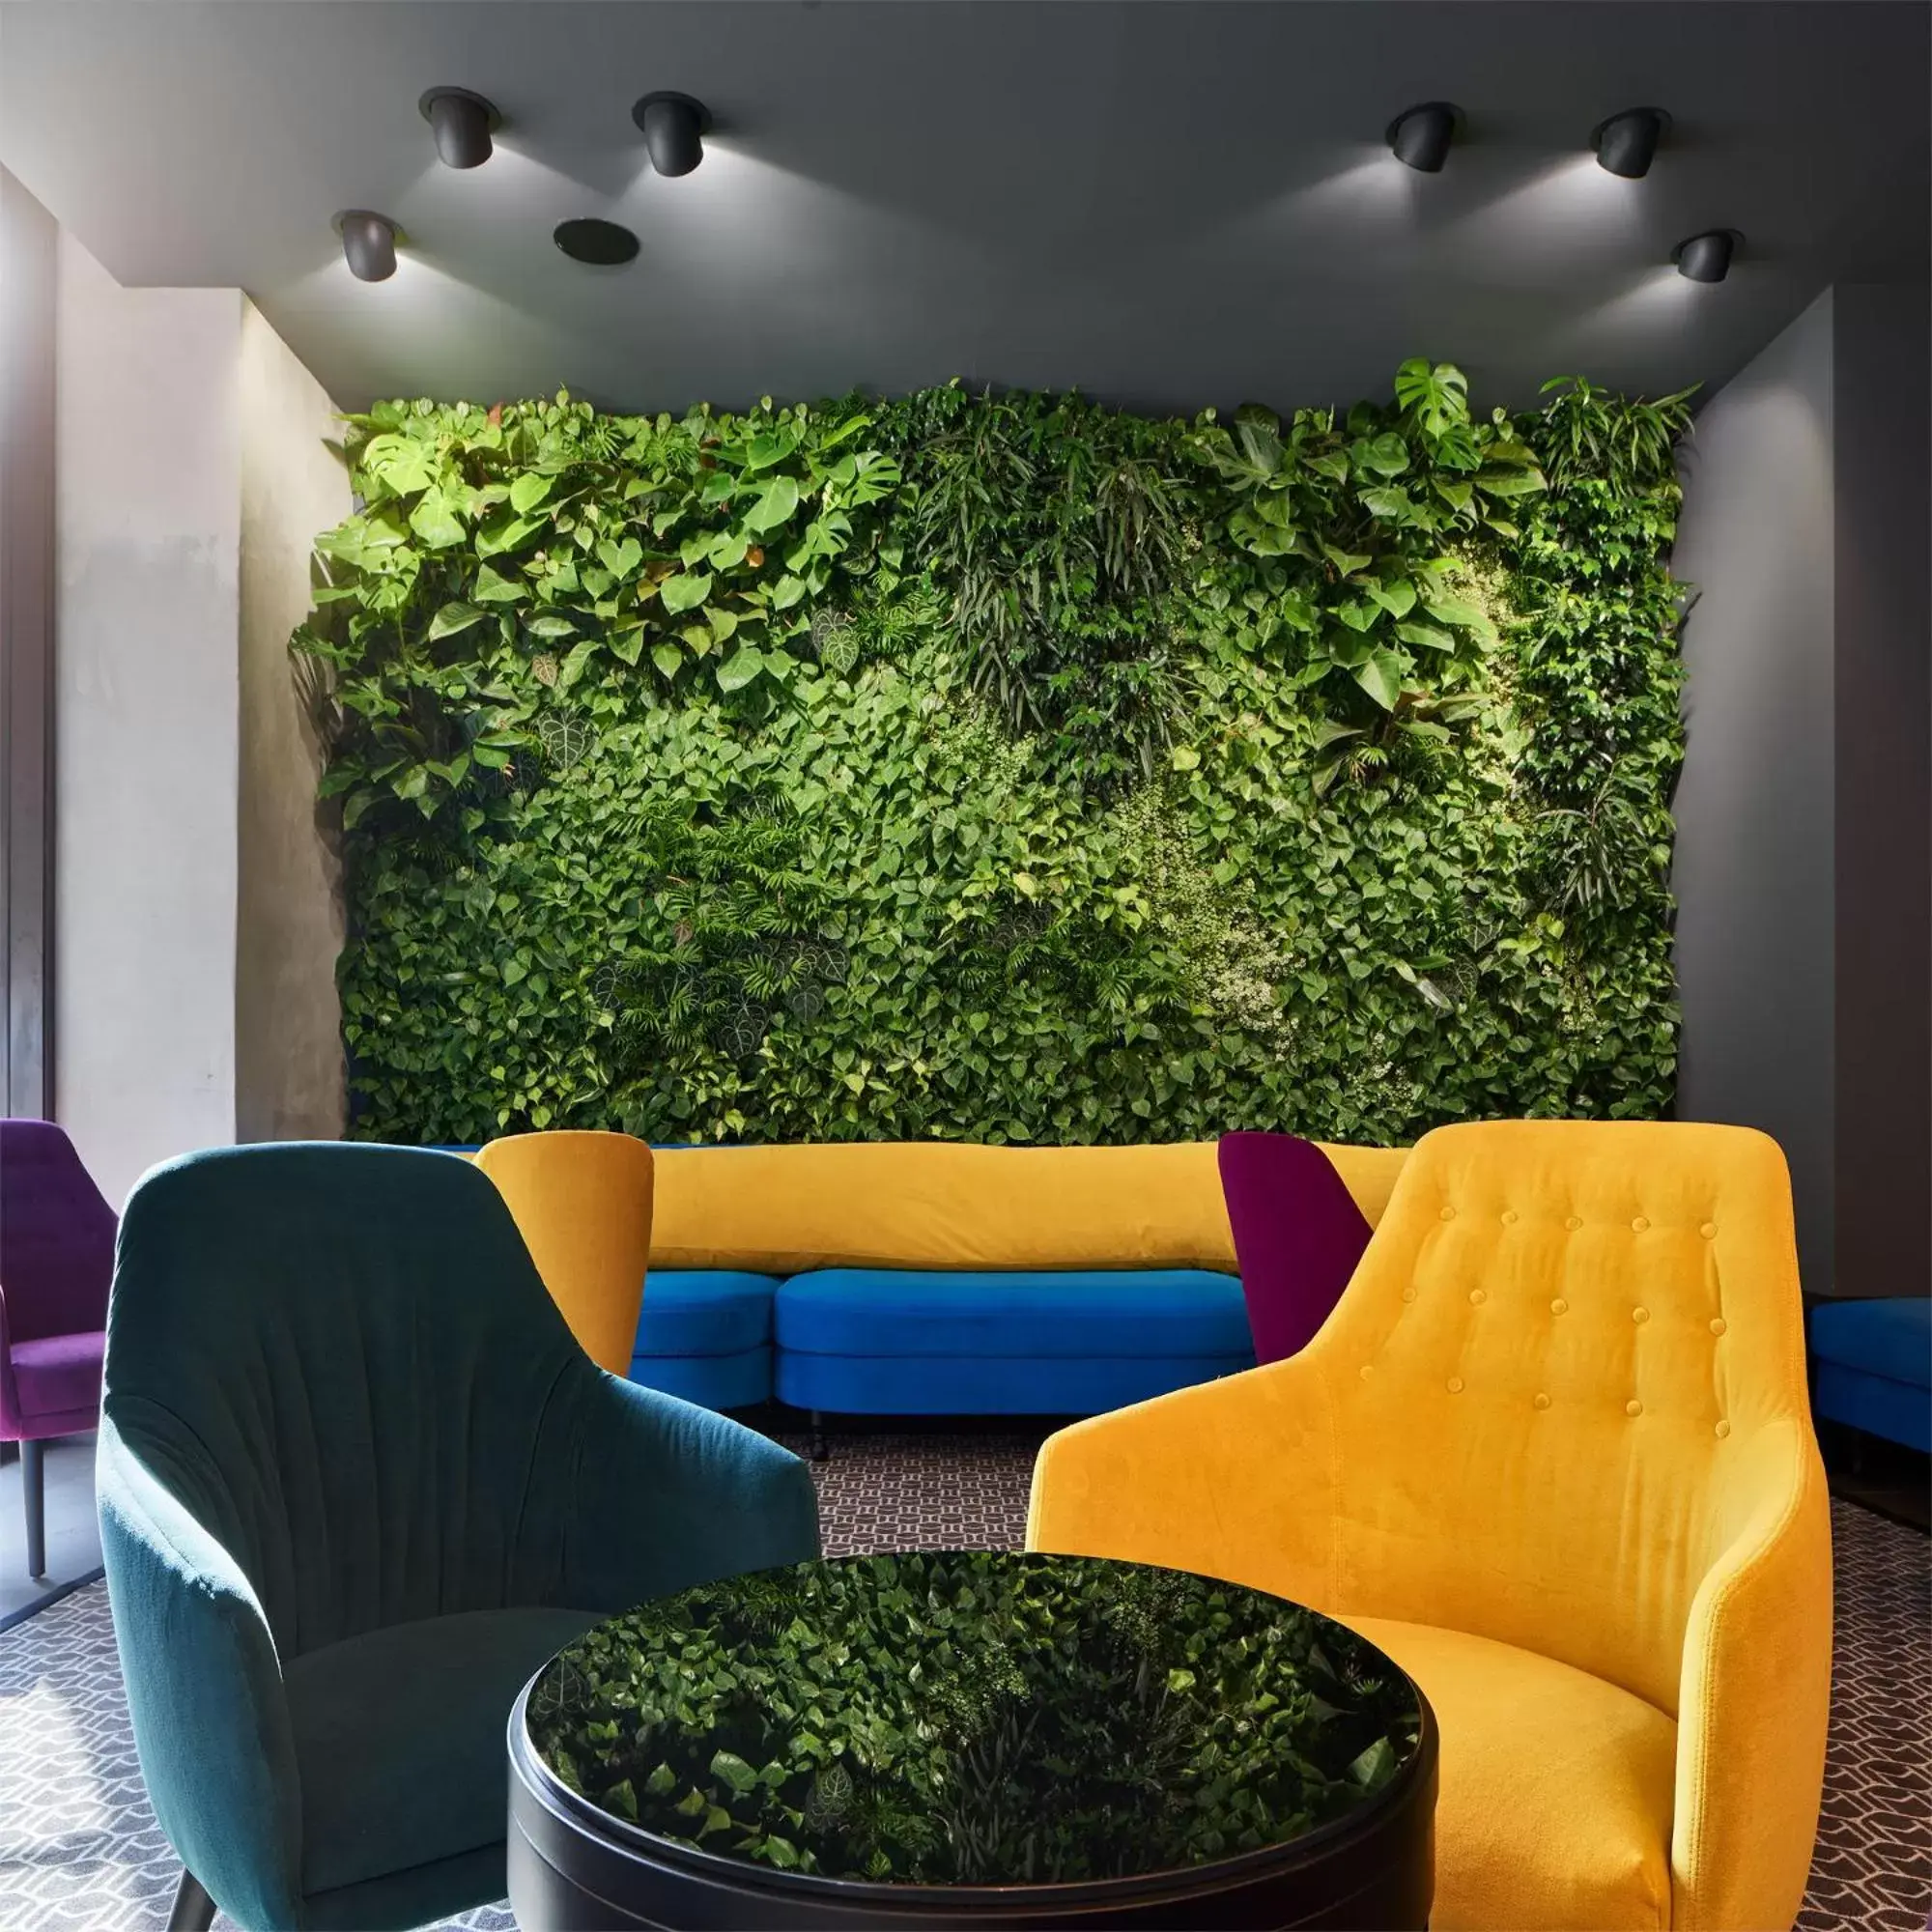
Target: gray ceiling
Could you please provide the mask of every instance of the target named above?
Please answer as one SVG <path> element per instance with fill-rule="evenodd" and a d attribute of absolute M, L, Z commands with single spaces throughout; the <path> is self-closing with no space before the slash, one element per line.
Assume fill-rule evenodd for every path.
<path fill-rule="evenodd" d="M 1382 392 L 1397 361 L 1417 352 L 1463 362 L 1483 400 L 1525 401 L 1545 375 L 1577 369 L 1634 390 L 1722 381 L 1829 282 L 1926 271 L 1928 8 L 1912 0 L 1303 0 L 1303 4 L 987 0 L 666 0 L 656 5 L 279 0 L 219 5 L 11 0 L 0 9 L 0 156 L 124 283 L 243 286 L 342 405 L 405 391 L 491 400 L 567 384 L 609 405 L 656 408 L 967 380 L 1084 389 L 1148 409 L 1317 401 Z M 681 181 L 652 175 L 628 112 L 639 93 L 668 86 L 704 98 L 719 122 L 702 168 Z M 469 174 L 440 167 L 415 102 L 440 82 L 483 91 L 507 117 L 496 158 Z M 1624 184 L 1594 166 L 1586 140 L 1604 115 L 1649 102 L 1668 108 L 1677 127 L 1647 181 Z M 1465 109 L 1468 134 L 1437 178 L 1394 162 L 1380 136 L 1398 109 L 1438 97 Z M 349 278 L 328 220 L 349 205 L 391 213 L 411 244 L 393 282 L 366 287 Z M 555 251 L 552 226 L 580 213 L 621 219 L 642 237 L 639 259 L 625 270 L 585 270 Z M 1719 224 L 1747 237 L 1728 282 L 1700 288 L 1667 270 L 1673 242 Z"/>

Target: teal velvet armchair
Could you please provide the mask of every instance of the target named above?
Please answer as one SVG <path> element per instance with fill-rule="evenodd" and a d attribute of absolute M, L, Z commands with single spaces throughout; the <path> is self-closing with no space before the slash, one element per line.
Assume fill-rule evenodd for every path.
<path fill-rule="evenodd" d="M 333 1143 L 246 1148 L 189 1156 L 148 1175 L 125 1212 L 107 1326 L 98 1493 L 106 1571 L 139 1758 L 158 1820 L 185 1865 L 173 1924 L 205 1927 L 216 1904 L 244 1928 L 409 1926 L 503 1895 L 507 1721 L 517 1690 L 549 1656 L 606 1613 L 700 1581 L 817 1554 L 816 1504 L 805 1464 L 750 1430 L 605 1374 L 575 1344 L 490 1179 L 454 1155 Z"/>

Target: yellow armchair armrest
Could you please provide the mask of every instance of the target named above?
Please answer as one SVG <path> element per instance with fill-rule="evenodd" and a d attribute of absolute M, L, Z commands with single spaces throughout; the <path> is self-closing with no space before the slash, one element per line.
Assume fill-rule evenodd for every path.
<path fill-rule="evenodd" d="M 1814 1440 L 1803 1421 L 1787 1416 L 1766 1423 L 1744 1447 L 1725 1483 L 1727 1541 L 1695 1593 L 1684 1637 L 1672 1848 L 1673 1932 L 1754 1932 L 1757 1927 L 1790 1927 L 1803 1898 L 1818 1820 L 1831 1689 L 1832 1557 L 1827 1486 Z"/>
<path fill-rule="evenodd" d="M 1071 1425 L 1043 1443 L 1034 1472 L 1027 1536 L 1028 1549 L 1113 1557 L 1213 1576 L 1325 1608 L 1331 1597 L 1335 1434 L 1329 1393 L 1321 1377 L 1304 1355 Z"/>

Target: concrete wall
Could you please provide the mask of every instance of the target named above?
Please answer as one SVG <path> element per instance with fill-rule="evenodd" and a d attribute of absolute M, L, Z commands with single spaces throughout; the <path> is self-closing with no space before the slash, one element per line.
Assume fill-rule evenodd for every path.
<path fill-rule="evenodd" d="M 323 759 L 292 680 L 287 639 L 308 611 L 313 536 L 350 514 L 351 496 L 345 469 L 324 442 L 340 432 L 327 395 L 255 309 L 244 300 L 240 332 L 241 466 L 239 916 L 236 971 L 236 1131 L 241 1140 L 335 1137 L 343 1126 L 346 1094 L 334 967 L 344 934 L 340 872 L 332 844 L 319 829 L 315 792 Z"/>
<path fill-rule="evenodd" d="M 235 1132 L 236 855 L 241 431 L 237 368 L 242 299 L 238 292 L 122 288 L 65 232 L 58 252 L 57 496 L 56 1109 L 109 1200 L 118 1203 L 147 1165 L 184 1149 L 232 1140 Z"/>
<path fill-rule="evenodd" d="M 286 639 L 307 610 L 312 536 L 349 511 L 347 478 L 323 440 L 334 431 L 328 398 L 238 290 L 123 289 L 66 233 L 58 242 L 57 337 L 56 1039 L 54 1107 L 108 1198 L 118 1204 L 147 1166 L 183 1151 L 242 1139 L 335 1135 L 343 1122 L 343 1074 L 333 971 L 343 933 L 338 879 L 313 803 L 320 761 L 291 682 Z"/>
<path fill-rule="evenodd" d="M 1684 631 L 1688 754 L 1676 801 L 1677 964 L 1684 1016 L 1678 1115 L 1756 1125 L 1781 1142 L 1792 1169 L 1804 1285 L 1828 1293 L 1833 1280 L 1835 1074 L 1833 624 L 1834 600 L 1833 297 L 1826 294 L 1701 411 L 1685 461 L 1686 499 L 1673 568 L 1699 593 Z"/>

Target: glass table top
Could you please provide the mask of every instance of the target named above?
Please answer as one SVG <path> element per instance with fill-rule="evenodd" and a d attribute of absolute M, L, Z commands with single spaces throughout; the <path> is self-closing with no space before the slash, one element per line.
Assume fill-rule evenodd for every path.
<path fill-rule="evenodd" d="M 822 1561 L 743 1576 L 648 1604 L 599 1625 L 554 1659 L 531 1686 L 526 1721 L 536 1752 L 561 1782 L 613 1818 L 704 1852 L 821 1878 L 925 1885 L 1046 1884 L 1130 1877 L 1189 1867 L 1286 1843 L 1349 1813 L 1389 1783 L 1418 1747 L 1421 1720 L 1415 1690 L 1384 1654 L 1337 1624 L 1275 1597 L 1191 1575 L 1108 1560 L 950 1551 Z"/>

